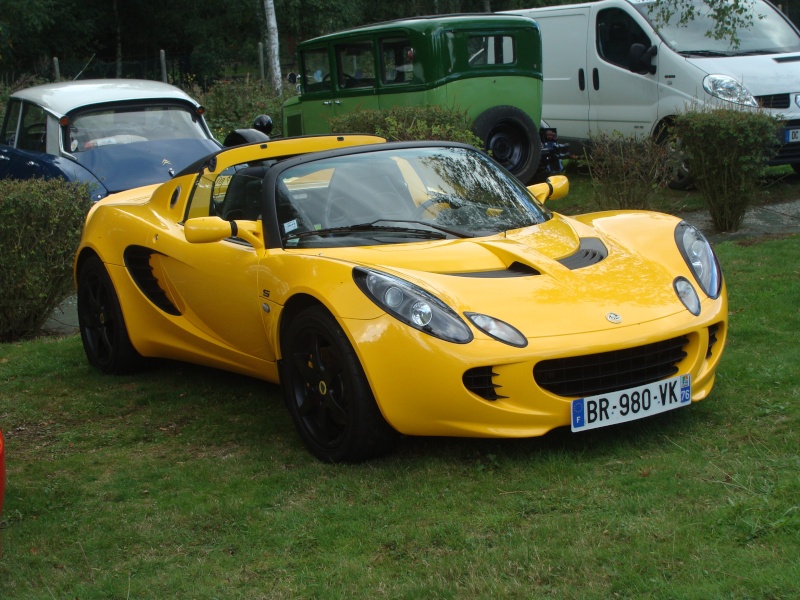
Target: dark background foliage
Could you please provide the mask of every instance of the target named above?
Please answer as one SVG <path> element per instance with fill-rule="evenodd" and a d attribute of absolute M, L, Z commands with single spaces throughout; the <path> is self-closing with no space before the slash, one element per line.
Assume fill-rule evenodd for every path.
<path fill-rule="evenodd" d="M 239 65 L 258 66 L 257 44 L 265 39 L 264 0 L 169 0 L 0 0 L 0 76 L 8 82 L 17 79 L 22 73 L 51 77 L 53 57 L 58 57 L 62 76 L 73 79 L 83 69 L 83 77 L 115 77 L 118 56 L 123 65 L 122 77 L 144 77 L 157 78 L 159 51 L 163 49 L 172 62 L 171 68 L 182 75 L 191 74 L 202 79 L 228 74 Z M 349 27 L 403 17 L 458 12 L 498 11 L 544 4 L 541 0 L 407 0 L 401 3 L 387 3 L 368 0 L 275 0 L 281 50 L 281 61 L 288 69 L 292 66 L 296 44 L 300 41 Z"/>

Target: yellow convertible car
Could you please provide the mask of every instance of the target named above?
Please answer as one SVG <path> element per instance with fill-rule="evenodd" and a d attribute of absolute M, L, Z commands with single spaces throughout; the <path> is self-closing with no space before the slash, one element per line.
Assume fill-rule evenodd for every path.
<path fill-rule="evenodd" d="M 672 216 L 643 211 L 594 213 L 572 218 L 551 212 L 543 203 L 566 195 L 569 183 L 563 176 L 526 188 L 485 154 L 467 145 L 437 142 L 391 143 L 373 136 L 322 136 L 285 139 L 221 150 L 182 171 L 168 182 L 112 195 L 96 203 L 88 216 L 75 265 L 81 335 L 89 362 L 106 373 L 131 372 L 155 356 L 186 361 L 281 383 L 292 420 L 309 450 L 323 461 L 355 462 L 386 453 L 400 435 L 528 437 L 566 425 L 576 432 L 613 425 L 689 405 L 708 396 L 727 335 L 727 301 L 721 270 L 709 243 L 696 228 Z"/>

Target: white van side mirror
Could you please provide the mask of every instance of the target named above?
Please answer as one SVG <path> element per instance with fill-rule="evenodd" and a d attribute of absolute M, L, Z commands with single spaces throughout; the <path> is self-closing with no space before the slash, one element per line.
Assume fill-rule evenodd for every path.
<path fill-rule="evenodd" d="M 628 68 L 633 72 L 642 74 L 649 73 L 654 75 L 656 71 L 656 67 L 652 62 L 653 57 L 657 55 L 657 47 L 654 45 L 649 48 L 645 48 L 644 44 L 634 43 L 630 49 L 628 59 Z"/>

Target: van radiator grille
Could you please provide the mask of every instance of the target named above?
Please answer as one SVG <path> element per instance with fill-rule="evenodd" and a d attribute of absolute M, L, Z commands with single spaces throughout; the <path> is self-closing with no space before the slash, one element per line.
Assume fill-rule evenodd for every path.
<path fill-rule="evenodd" d="M 760 107 L 768 109 L 785 109 L 790 107 L 790 96 L 787 92 L 783 94 L 779 94 L 759 96 L 754 97 Z"/>
<path fill-rule="evenodd" d="M 690 340 L 685 336 L 638 347 L 603 353 L 542 361 L 534 367 L 533 374 L 537 384 L 541 387 L 559 396 L 570 397 L 583 397 L 612 392 L 653 382 L 678 374 L 678 363 L 688 355 L 683 349 Z"/>

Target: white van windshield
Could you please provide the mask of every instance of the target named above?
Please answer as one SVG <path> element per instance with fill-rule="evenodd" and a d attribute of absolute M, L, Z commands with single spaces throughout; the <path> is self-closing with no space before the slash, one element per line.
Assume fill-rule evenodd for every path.
<path fill-rule="evenodd" d="M 720 4 L 706 0 L 674 0 L 670 2 L 648 0 L 632 2 L 633 6 L 648 20 L 666 44 L 678 53 L 695 56 L 733 56 L 795 52 L 800 51 L 800 37 L 790 24 L 771 6 L 761 0 L 740 0 L 739 5 L 745 9 L 743 16 L 733 18 L 734 29 L 715 20 L 715 12 L 708 4 Z M 673 12 L 664 24 L 665 6 Z M 715 31 L 722 35 L 721 40 L 712 37 Z"/>

